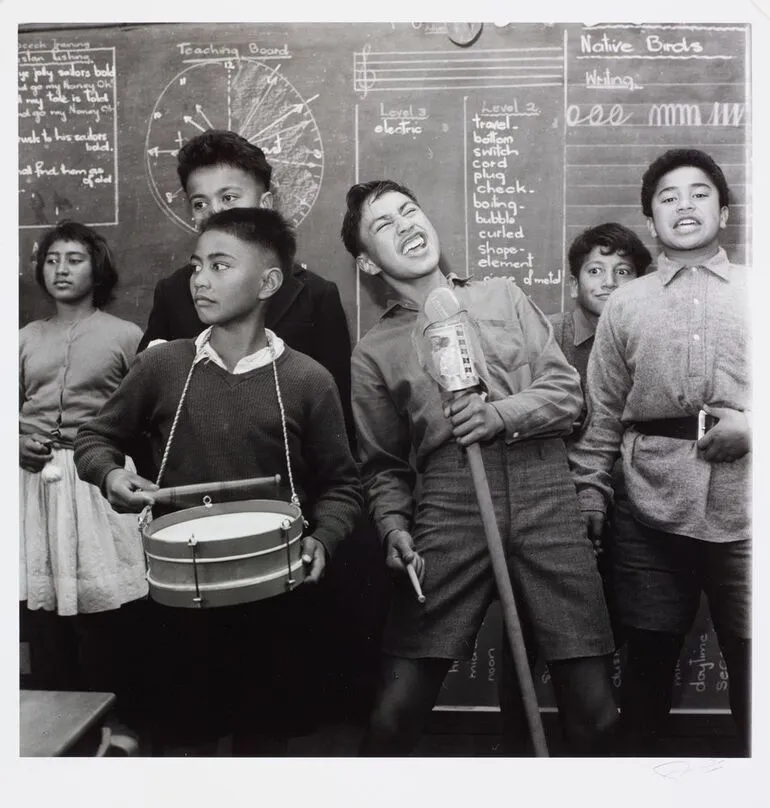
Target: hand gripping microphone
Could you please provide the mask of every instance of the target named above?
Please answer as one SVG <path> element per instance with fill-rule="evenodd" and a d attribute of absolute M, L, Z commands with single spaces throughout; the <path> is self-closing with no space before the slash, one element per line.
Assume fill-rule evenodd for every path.
<path fill-rule="evenodd" d="M 439 287 L 429 294 L 423 307 L 428 324 L 423 331 L 421 348 L 425 358 L 428 372 L 441 388 L 442 396 L 450 398 L 480 386 L 479 370 L 483 365 L 483 355 L 473 326 L 450 287 Z M 505 627 L 519 681 L 523 703 L 536 756 L 548 757 L 548 752 L 534 687 L 507 565 L 480 448 L 477 443 L 465 446 L 503 613 Z"/>

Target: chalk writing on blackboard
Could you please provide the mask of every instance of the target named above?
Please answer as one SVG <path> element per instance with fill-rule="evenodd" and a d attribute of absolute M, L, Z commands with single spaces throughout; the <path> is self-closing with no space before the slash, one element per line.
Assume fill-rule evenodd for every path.
<path fill-rule="evenodd" d="M 571 127 L 582 126 L 687 127 L 716 126 L 725 127 L 740 127 L 744 124 L 746 113 L 745 104 L 715 101 L 704 104 L 679 101 L 658 103 L 654 102 L 635 104 L 630 107 L 620 103 L 608 104 L 596 103 L 581 105 L 572 103 L 567 107 L 566 116 L 567 125 Z"/>
<path fill-rule="evenodd" d="M 676 667 L 673 685 L 673 711 L 690 711 L 708 703 L 710 712 L 725 713 L 729 711 L 728 692 L 728 676 L 725 663 L 720 653 L 715 633 L 707 618 L 708 613 L 704 603 L 698 613 L 693 633 L 687 637 L 682 656 Z M 501 675 L 499 662 L 502 654 L 503 633 L 499 603 L 490 608 L 478 637 L 471 660 L 454 662 L 444 683 L 438 701 L 439 705 L 467 705 L 492 706 L 497 704 L 498 694 L 496 684 Z M 539 660 L 533 672 L 540 708 L 553 708 L 555 704 L 550 673 L 543 661 Z M 622 682 L 623 654 L 617 651 L 613 657 L 610 675 L 614 696 L 619 701 Z M 486 661 L 486 667 L 481 669 L 481 659 Z"/>
<path fill-rule="evenodd" d="M 411 26 L 414 30 L 419 31 L 424 34 L 433 35 L 447 35 L 449 31 L 448 23 L 412 22 Z"/>
<path fill-rule="evenodd" d="M 21 228 L 45 227 L 65 217 L 72 217 L 91 224 L 118 224 L 118 190 L 115 48 L 90 48 L 87 43 L 67 49 L 40 43 L 40 48 L 20 48 L 18 61 L 19 181 L 19 215 Z"/>
<path fill-rule="evenodd" d="M 186 141 L 202 132 L 215 128 L 234 130 L 264 151 L 273 168 L 272 189 L 282 214 L 296 227 L 312 208 L 321 187 L 324 168 L 324 152 L 320 134 L 310 107 L 317 95 L 305 100 L 280 71 L 281 65 L 269 66 L 258 60 L 225 54 L 208 58 L 197 58 L 169 81 L 155 104 L 148 122 L 145 148 L 146 170 L 153 197 L 167 216 L 186 229 L 193 229 L 186 212 L 176 173 L 176 154 Z M 179 45 L 182 54 L 198 52 L 217 53 L 223 49 L 213 46 L 194 48 L 187 42 Z"/>
<path fill-rule="evenodd" d="M 409 135 L 413 136 L 423 134 L 424 128 L 423 124 L 429 117 L 426 106 L 409 105 L 405 108 L 400 108 L 394 105 L 388 105 L 380 102 L 379 109 L 380 122 L 373 128 L 376 134 L 396 135 L 401 136 Z"/>
<path fill-rule="evenodd" d="M 560 137 L 560 132 L 551 126 L 550 121 L 560 103 L 560 93 L 554 93 L 552 98 L 542 91 L 534 101 L 534 95 L 508 96 L 504 101 L 487 93 L 464 97 L 464 108 L 467 128 L 466 141 L 466 162 L 469 181 L 467 191 L 467 216 L 468 271 L 482 277 L 505 276 L 524 286 L 561 284 L 561 267 L 549 267 L 542 259 L 544 208 L 553 204 L 548 192 L 550 177 L 533 173 L 527 169 L 541 149 L 547 149 L 549 141 Z"/>
<path fill-rule="evenodd" d="M 520 47 L 491 48 L 476 52 L 376 49 L 368 42 L 353 54 L 352 86 L 361 103 L 356 110 L 356 165 L 385 168 L 400 160 L 396 142 L 401 137 L 464 183 L 463 231 L 449 231 L 445 257 L 456 261 L 464 252 L 466 274 L 478 277 L 502 276 L 524 285 L 540 302 L 554 295 L 548 289 L 562 285 L 563 271 L 560 260 L 562 231 L 560 219 L 562 177 L 559 168 L 563 147 L 565 49 L 550 32 L 546 41 Z M 463 155 L 462 171 L 455 170 L 458 148 Z"/>
<path fill-rule="evenodd" d="M 565 167 L 566 173 L 565 242 L 569 242 L 580 230 L 611 218 L 635 230 L 644 241 L 650 239 L 640 212 L 637 195 L 643 169 L 668 146 L 694 146 L 712 154 L 726 170 L 732 190 L 736 191 L 724 243 L 729 250 L 741 239 L 745 154 L 743 135 L 749 116 L 745 82 L 746 26 L 650 25 L 638 26 L 609 24 L 565 33 L 564 45 L 569 69 L 565 102 Z"/>

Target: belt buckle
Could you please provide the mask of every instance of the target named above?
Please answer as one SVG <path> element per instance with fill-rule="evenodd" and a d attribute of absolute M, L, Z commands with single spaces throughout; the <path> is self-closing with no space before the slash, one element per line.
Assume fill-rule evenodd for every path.
<path fill-rule="evenodd" d="M 706 419 L 707 415 L 706 410 L 700 409 L 698 413 L 697 420 L 697 436 L 696 440 L 700 440 L 706 433 Z"/>
<path fill-rule="evenodd" d="M 699 440 L 710 430 L 719 423 L 719 418 L 707 412 L 703 409 L 700 409 L 698 415 L 697 440 Z"/>

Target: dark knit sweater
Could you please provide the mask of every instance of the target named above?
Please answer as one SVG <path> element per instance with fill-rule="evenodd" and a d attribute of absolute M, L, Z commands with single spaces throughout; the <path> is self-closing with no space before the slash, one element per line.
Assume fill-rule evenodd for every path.
<path fill-rule="evenodd" d="M 167 487 L 281 474 L 281 498 L 289 500 L 290 492 L 282 429 L 272 364 L 236 376 L 203 359 L 195 368 L 179 420 L 161 485 Z M 311 358 L 286 346 L 276 363 L 285 413 L 294 483 L 312 535 L 323 543 L 330 556 L 338 543 L 350 533 L 362 507 L 362 494 L 357 470 L 348 445 L 339 394 L 331 374 Z M 97 416 L 79 429 L 75 442 L 75 460 L 80 478 L 102 488 L 108 472 L 123 467 L 125 454 L 143 432 L 149 433 L 153 465 L 158 469 L 195 350 L 193 340 L 177 340 L 141 353 L 125 379 Z"/>

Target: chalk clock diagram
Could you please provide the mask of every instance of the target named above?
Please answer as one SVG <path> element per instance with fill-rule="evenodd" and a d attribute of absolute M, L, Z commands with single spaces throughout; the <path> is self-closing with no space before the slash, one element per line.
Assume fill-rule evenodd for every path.
<path fill-rule="evenodd" d="M 191 138 L 210 129 L 228 129 L 236 132 L 262 149 L 273 168 L 271 186 L 280 211 L 296 228 L 311 210 L 320 190 L 324 168 L 324 154 L 320 133 L 309 105 L 317 96 L 306 101 L 281 73 L 281 65 L 273 67 L 259 61 L 241 57 L 196 62 L 179 73 L 168 83 L 157 100 L 148 122 L 145 146 L 146 172 L 153 197 L 167 216 L 182 227 L 194 232 L 176 170 L 178 150 Z"/>

